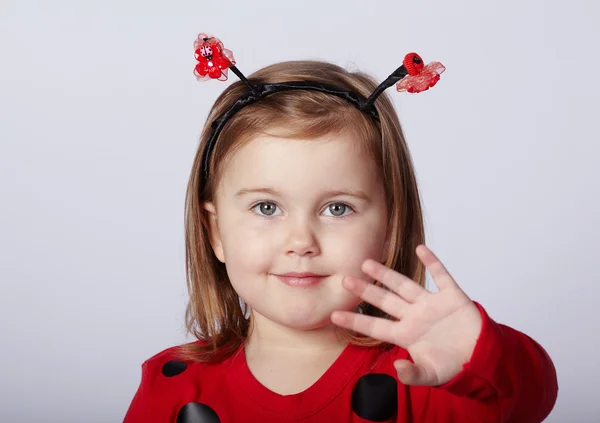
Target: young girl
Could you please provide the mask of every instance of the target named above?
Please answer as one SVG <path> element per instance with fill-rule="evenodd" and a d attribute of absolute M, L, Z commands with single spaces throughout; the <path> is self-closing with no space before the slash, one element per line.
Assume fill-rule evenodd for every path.
<path fill-rule="evenodd" d="M 188 186 L 186 201 L 186 233 L 187 271 L 190 300 L 186 315 L 187 328 L 198 341 L 163 351 L 143 363 L 141 384 L 124 419 L 124 423 L 173 422 L 183 423 L 348 422 L 542 422 L 552 409 L 558 393 L 555 367 L 542 347 L 524 334 L 492 320 L 481 305 L 471 300 L 426 245 L 420 201 L 411 157 L 392 103 L 382 91 L 397 81 L 399 90 L 417 92 L 435 85 L 443 68 L 438 62 L 425 66 L 417 54 L 407 55 L 403 65 L 380 86 L 366 74 L 349 72 L 330 63 L 310 61 L 285 62 L 263 68 L 246 79 L 236 67 L 232 54 L 216 39 L 202 34 L 196 42 L 197 78 L 225 79 L 230 69 L 242 80 L 231 84 L 215 102 L 204 128 Z M 436 294 L 423 288 L 427 269 L 438 287 Z"/>

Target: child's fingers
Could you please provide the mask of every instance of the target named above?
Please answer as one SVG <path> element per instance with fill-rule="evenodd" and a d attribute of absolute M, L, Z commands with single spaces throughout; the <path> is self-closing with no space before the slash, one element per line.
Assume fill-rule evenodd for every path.
<path fill-rule="evenodd" d="M 395 327 L 395 323 L 398 323 L 387 319 L 374 317 L 346 311 L 334 311 L 331 316 L 332 323 L 345 328 L 379 340 L 393 344 L 397 344 L 398 340 L 394 338 Z"/>
<path fill-rule="evenodd" d="M 459 287 L 455 281 L 443 264 L 431 250 L 426 245 L 419 245 L 416 250 L 417 255 L 426 267 L 439 290 L 441 291 L 453 287 Z"/>
<path fill-rule="evenodd" d="M 342 282 L 343 286 L 365 301 L 397 319 L 401 319 L 403 311 L 409 304 L 399 296 L 381 287 L 361 280 L 353 277 L 345 277 Z"/>
<path fill-rule="evenodd" d="M 413 302 L 419 297 L 430 293 L 427 290 L 409 278 L 372 259 L 368 259 L 363 263 L 362 268 L 363 272 L 374 278 L 376 280 L 381 282 L 391 290 L 409 302 Z"/>
<path fill-rule="evenodd" d="M 406 385 L 421 386 L 430 386 L 434 384 L 434 379 L 428 373 L 427 369 L 417 364 L 413 363 L 408 360 L 398 360 L 394 362 L 394 367 L 396 368 L 398 377 L 401 382 Z"/>

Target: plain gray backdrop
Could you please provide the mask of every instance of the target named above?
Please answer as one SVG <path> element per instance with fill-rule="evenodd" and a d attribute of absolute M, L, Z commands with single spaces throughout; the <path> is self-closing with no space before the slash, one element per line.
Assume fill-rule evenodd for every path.
<path fill-rule="evenodd" d="M 186 299 L 183 234 L 184 192 L 201 128 L 213 101 L 230 82 L 197 82 L 192 73 L 195 63 L 192 42 L 204 30 L 222 39 L 246 75 L 273 62 L 294 59 L 324 59 L 383 79 L 400 65 L 405 53 L 416 51 L 427 61 L 440 61 L 448 67 L 435 89 L 415 96 L 388 90 L 395 103 L 414 158 L 425 209 L 428 242 L 468 294 L 483 304 L 494 319 L 523 331 L 544 345 L 554 361 L 559 375 L 559 398 L 548 422 L 597 422 L 600 415 L 598 396 L 599 291 L 600 184 L 598 130 L 600 95 L 598 77 L 599 7 L 596 2 L 572 1 L 287 1 L 1 1 L 0 10 L 0 422 L 121 422 L 140 380 L 140 365 L 146 358 L 167 347 L 187 341 L 182 327 Z"/>

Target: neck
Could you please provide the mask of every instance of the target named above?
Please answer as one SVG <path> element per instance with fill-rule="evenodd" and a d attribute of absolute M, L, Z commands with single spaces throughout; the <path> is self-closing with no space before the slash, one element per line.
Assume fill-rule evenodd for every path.
<path fill-rule="evenodd" d="M 338 351 L 344 348 L 348 344 L 339 337 L 339 328 L 331 323 L 325 326 L 308 330 L 289 328 L 273 322 L 253 311 L 252 311 L 250 328 L 248 337 L 246 341 L 246 349 L 250 351 L 269 351 L 278 352 L 285 351 L 296 352 L 300 354 L 321 353 L 325 351 Z"/>

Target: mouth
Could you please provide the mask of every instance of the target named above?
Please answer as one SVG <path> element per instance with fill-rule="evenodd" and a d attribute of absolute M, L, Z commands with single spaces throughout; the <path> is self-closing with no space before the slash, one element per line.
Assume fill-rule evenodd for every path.
<path fill-rule="evenodd" d="M 324 281 L 327 275 L 321 275 L 312 273 L 308 273 L 288 273 L 280 275 L 275 275 L 280 281 L 289 286 L 296 287 L 310 287 L 318 285 Z"/>

